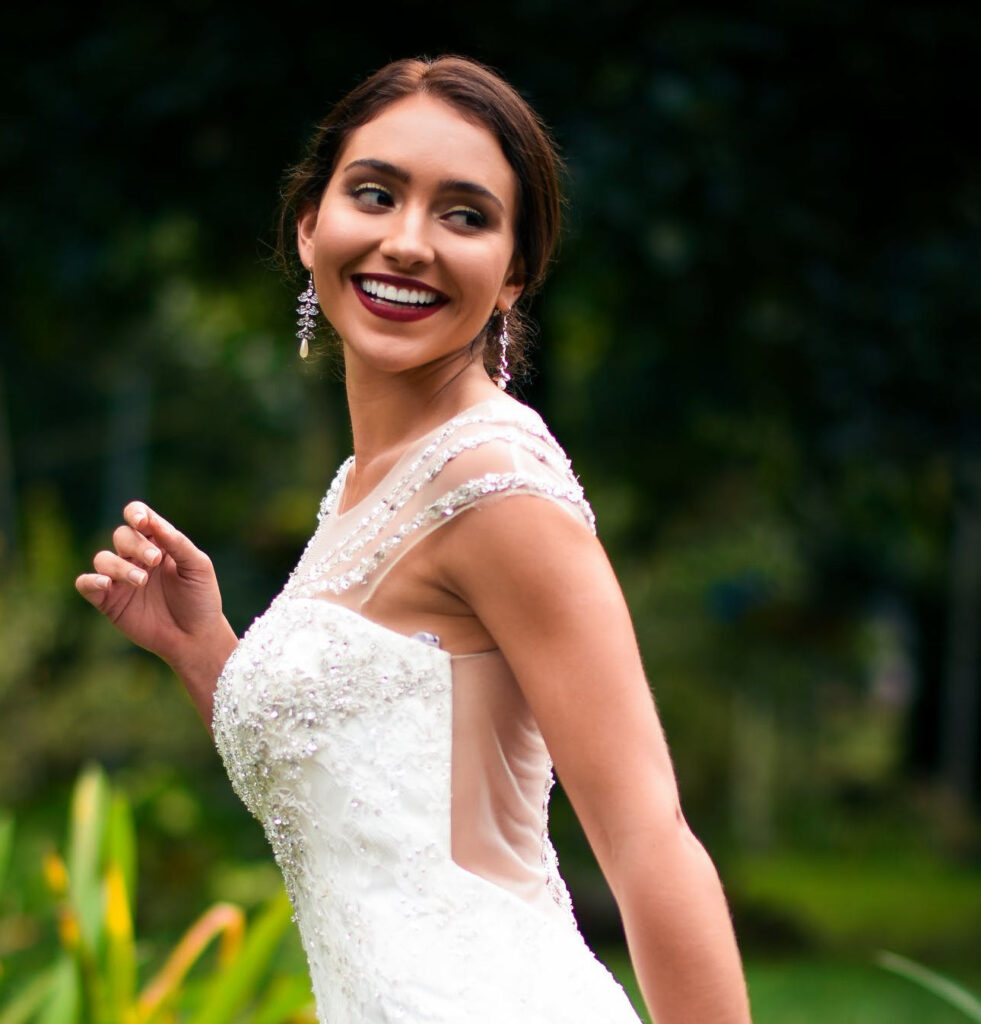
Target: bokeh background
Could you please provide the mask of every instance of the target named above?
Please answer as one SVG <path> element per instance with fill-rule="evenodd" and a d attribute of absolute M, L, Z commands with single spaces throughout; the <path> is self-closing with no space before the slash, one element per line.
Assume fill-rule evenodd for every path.
<path fill-rule="evenodd" d="M 131 805 L 139 841 L 138 972 L 147 973 L 194 916 L 218 898 L 257 908 L 279 885 L 262 834 L 235 800 L 200 721 L 165 667 L 121 642 L 70 586 L 134 495 L 149 500 L 214 556 L 232 623 L 241 632 L 277 591 L 312 528 L 320 496 L 350 445 L 336 361 L 299 365 L 292 333 L 297 285 L 274 269 L 271 248 L 279 182 L 320 115 L 364 74 L 395 57 L 461 51 L 501 69 L 551 124 L 568 164 L 568 226 L 552 279 L 533 309 L 539 328 L 535 373 L 519 393 L 542 412 L 575 461 L 632 609 L 648 672 L 671 744 L 689 818 L 721 867 L 747 961 L 758 1021 L 957 1021 L 957 1010 L 873 965 L 875 951 L 888 948 L 981 988 L 981 345 L 981 81 L 981 14 L 975 4 L 772 1 L 754 5 L 506 0 L 491 5 L 187 3 L 21 6 L 3 16 L 0 169 L 0 803 L 14 824 L 8 878 L 0 896 L 0 1008 L 56 953 L 56 923 L 40 868 L 45 850 L 63 845 L 68 792 L 83 763 L 100 762 Z M 624 971 L 616 913 L 560 792 L 552 823 L 587 936 Z M 291 936 L 280 969 L 303 973 Z"/>

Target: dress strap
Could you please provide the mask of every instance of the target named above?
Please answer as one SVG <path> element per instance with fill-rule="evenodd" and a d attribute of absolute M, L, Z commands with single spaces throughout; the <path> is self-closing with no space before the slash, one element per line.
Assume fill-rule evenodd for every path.
<path fill-rule="evenodd" d="M 321 505 L 318 528 L 288 583 L 285 590 L 339 595 L 370 585 L 374 577 L 383 576 L 409 549 L 434 530 L 479 503 L 513 494 L 536 495 L 555 502 L 579 517 L 595 533 L 595 519 L 566 456 L 535 412 L 514 403 L 490 402 L 479 411 L 472 411 L 450 421 L 401 459 L 395 471 L 367 499 L 343 513 L 336 512 L 354 457 L 343 463 Z"/>

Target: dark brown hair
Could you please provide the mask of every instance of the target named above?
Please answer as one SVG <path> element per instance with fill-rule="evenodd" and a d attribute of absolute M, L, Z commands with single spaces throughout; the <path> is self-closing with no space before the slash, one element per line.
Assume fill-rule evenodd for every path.
<path fill-rule="evenodd" d="M 453 106 L 465 117 L 487 128 L 495 136 L 518 181 L 514 247 L 523 277 L 522 299 L 534 293 L 543 281 L 558 237 L 562 199 L 559 181 L 560 163 L 553 141 L 540 119 L 514 88 L 488 67 L 459 55 L 433 58 L 403 59 L 384 66 L 346 95 L 317 127 L 304 159 L 286 173 L 278 229 L 278 253 L 285 266 L 293 265 L 296 220 L 307 207 L 318 204 L 336 165 L 338 156 L 351 133 L 394 102 L 415 94 L 431 95 Z M 527 330 L 516 307 L 507 321 L 510 339 L 509 358 L 513 371 L 526 368 Z M 497 362 L 497 346 L 489 343 L 499 337 L 501 317 L 496 314 L 482 333 L 485 365 L 492 374 Z"/>

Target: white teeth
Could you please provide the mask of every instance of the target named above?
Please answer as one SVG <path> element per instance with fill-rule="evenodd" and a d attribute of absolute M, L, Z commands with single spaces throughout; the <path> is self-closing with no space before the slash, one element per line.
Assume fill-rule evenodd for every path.
<path fill-rule="evenodd" d="M 430 305 L 438 301 L 438 297 L 435 293 L 419 289 L 398 288 L 394 285 L 388 284 L 369 278 L 362 278 L 358 283 L 362 291 L 385 301 L 413 305 Z"/>

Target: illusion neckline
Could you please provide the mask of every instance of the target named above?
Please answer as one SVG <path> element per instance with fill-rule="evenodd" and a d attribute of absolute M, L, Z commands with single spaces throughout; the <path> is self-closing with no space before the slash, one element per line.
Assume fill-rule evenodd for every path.
<path fill-rule="evenodd" d="M 513 403 L 504 398 L 488 398 L 469 406 L 435 426 L 409 443 L 375 485 L 351 506 L 341 511 L 345 503 L 347 482 L 351 469 L 355 466 L 356 458 L 353 454 L 347 458 L 339 471 L 340 475 L 337 498 L 334 508 L 334 516 L 338 519 L 346 518 L 370 502 L 381 488 L 395 475 L 397 470 L 427 442 L 436 434 L 460 420 L 472 415 L 477 410 L 490 406 L 498 406 L 524 410 L 528 408 L 521 403 Z"/>

